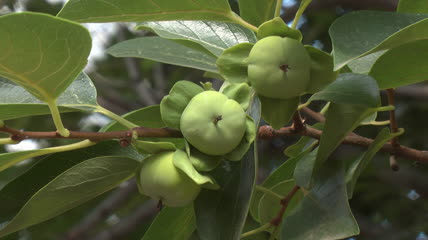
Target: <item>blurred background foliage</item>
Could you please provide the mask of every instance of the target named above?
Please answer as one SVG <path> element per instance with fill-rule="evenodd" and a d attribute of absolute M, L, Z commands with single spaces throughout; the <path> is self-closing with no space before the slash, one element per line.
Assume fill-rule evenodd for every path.
<path fill-rule="evenodd" d="M 350 204 L 361 229 L 361 235 L 351 238 L 361 240 L 399 240 L 404 239 L 427 240 L 428 226 L 428 166 L 419 164 L 406 159 L 399 159 L 400 171 L 394 173 L 389 167 L 387 154 L 379 153 L 360 178 L 354 196 Z M 202 71 L 133 58 L 115 58 L 104 54 L 103 50 L 117 42 L 132 38 L 153 35 L 144 31 L 134 31 L 132 23 L 116 23 L 112 24 L 84 24 L 91 31 L 94 41 L 90 61 L 86 71 L 93 81 L 98 91 L 98 101 L 101 106 L 120 114 L 158 103 L 176 81 L 186 79 L 197 83 L 201 81 L 211 81 L 217 89 L 221 84 L 220 80 L 205 78 Z M 139 195 L 134 182 L 130 181 L 116 189 L 107 193 L 55 218 L 12 235 L 3 239 L 140 239 L 156 214 L 156 204 Z M 350 11 L 365 10 L 395 11 L 398 0 L 314 0 L 298 25 L 304 36 L 304 43 L 313 45 L 327 52 L 331 52 L 331 43 L 328 33 L 329 27 L 336 18 Z M 405 128 L 406 133 L 398 138 L 401 144 L 418 149 L 428 149 L 428 126 L 425 121 L 428 117 L 428 85 L 422 83 L 397 89 L 396 95 L 398 126 Z M 298 137 L 260 142 L 260 165 L 258 181 L 262 182 L 269 173 L 287 159 L 283 153 L 286 147 L 295 142 Z M 55 15 L 64 4 L 60 0 L 0 0 L 0 14 L 24 10 L 47 13 Z M 96 131 L 102 126 L 108 123 L 108 119 L 96 114 L 69 113 L 63 114 L 64 124 L 71 130 Z M 29 118 L 10 120 L 5 123 L 16 128 L 37 131 L 51 131 L 53 127 L 50 116 L 37 116 Z M 32 159 L 0 173 L 0 189 L 6 184 L 35 165 L 41 159 Z M 0 152 L 13 151 L 54 145 L 61 142 L 27 140 L 16 146 L 0 147 Z M 351 160 L 365 149 L 348 145 L 339 148 L 332 157 L 347 161 Z M 299 5 L 295 1 L 285 0 L 282 13 L 283 20 L 291 22 Z M 381 127 L 359 127 L 356 133 L 369 137 L 374 137 Z M 229 0 L 235 12 L 239 12 L 237 1 Z M 253 220 L 249 218 L 246 230 L 256 227 Z M 258 234 L 253 239 L 267 239 L 268 235 Z M 310 107 L 315 110 L 320 110 L 321 105 L 314 103 Z M 388 115 L 379 115 L 379 120 L 386 120 Z M 309 117 L 304 115 L 309 125 L 314 123 Z M 383 92 L 384 104 L 387 98 Z M 95 223 L 89 221 L 98 218 Z"/>

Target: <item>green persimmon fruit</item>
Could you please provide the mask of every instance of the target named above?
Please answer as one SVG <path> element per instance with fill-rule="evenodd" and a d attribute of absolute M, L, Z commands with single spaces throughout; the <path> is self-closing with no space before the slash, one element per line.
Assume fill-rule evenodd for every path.
<path fill-rule="evenodd" d="M 271 36 L 262 39 L 256 43 L 250 52 L 248 59 L 248 79 L 252 86 L 259 95 L 276 99 L 287 99 L 296 97 L 302 95 L 307 89 L 310 79 L 310 74 L 311 60 L 309 55 L 303 45 L 297 40 L 290 38 L 282 38 L 278 36 Z"/>
<path fill-rule="evenodd" d="M 189 103 L 182 114 L 180 122 L 180 130 L 187 141 L 197 149 L 202 152 L 209 155 L 223 155 L 230 152 L 239 145 L 246 131 L 246 114 L 240 104 L 234 100 L 230 99 L 224 94 L 214 91 L 206 91 L 196 95 Z"/>
<path fill-rule="evenodd" d="M 184 206 L 192 202 L 196 198 L 200 191 L 201 187 L 182 171 L 174 166 L 173 161 L 174 151 L 169 151 L 167 152 L 162 152 L 151 156 L 143 160 L 140 172 L 140 182 L 142 190 L 146 195 L 162 201 L 167 206 L 175 207 Z"/>

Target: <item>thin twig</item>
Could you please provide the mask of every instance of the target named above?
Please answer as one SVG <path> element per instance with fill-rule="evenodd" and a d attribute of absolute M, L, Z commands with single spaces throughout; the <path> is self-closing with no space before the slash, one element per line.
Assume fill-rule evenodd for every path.
<path fill-rule="evenodd" d="M 391 154 L 389 159 L 390 165 L 392 170 L 397 171 L 399 170 L 399 166 L 397 161 L 396 160 L 395 152 L 399 151 L 400 147 L 400 145 L 398 141 L 398 137 L 393 137 L 390 141 L 394 151 Z M 396 120 L 395 111 L 394 109 L 389 111 L 390 124 L 391 132 L 394 133 L 398 132 L 398 125 Z M 392 89 L 387 89 L 387 96 L 389 105 L 394 106 L 395 106 L 395 93 L 394 89 L 390 88 Z"/>
<path fill-rule="evenodd" d="M 300 115 L 300 113 L 297 109 L 293 115 L 293 122 L 292 127 L 294 132 L 295 131 L 301 133 L 303 133 L 306 129 L 306 127 L 303 120 L 302 119 Z"/>
<path fill-rule="evenodd" d="M 294 196 L 300 188 L 299 186 L 295 185 L 291 191 L 282 199 L 281 198 L 280 204 L 282 205 L 280 210 L 278 213 L 277 217 L 276 217 L 270 221 L 271 225 L 278 227 L 281 222 L 284 214 L 287 208 L 289 203 Z"/>

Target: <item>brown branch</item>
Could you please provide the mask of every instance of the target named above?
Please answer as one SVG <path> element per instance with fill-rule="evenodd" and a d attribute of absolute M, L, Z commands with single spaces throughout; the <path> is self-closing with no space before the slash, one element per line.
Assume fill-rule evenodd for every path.
<path fill-rule="evenodd" d="M 300 188 L 299 186 L 295 185 L 291 191 L 280 201 L 281 207 L 280 211 L 278 213 L 277 217 L 276 217 L 270 221 L 270 224 L 273 226 L 278 227 L 282 220 L 284 214 L 287 208 L 289 203 L 293 197 L 297 192 Z"/>
<path fill-rule="evenodd" d="M 293 122 L 292 127 L 293 131 L 298 132 L 300 133 L 305 131 L 306 129 L 306 127 L 303 120 L 302 119 L 299 111 L 297 109 L 293 115 L 293 119 L 292 117 Z"/>
<path fill-rule="evenodd" d="M 307 107 L 304 107 L 300 110 L 315 120 L 322 123 L 325 122 L 325 116 L 319 113 L 314 111 L 311 109 Z"/>

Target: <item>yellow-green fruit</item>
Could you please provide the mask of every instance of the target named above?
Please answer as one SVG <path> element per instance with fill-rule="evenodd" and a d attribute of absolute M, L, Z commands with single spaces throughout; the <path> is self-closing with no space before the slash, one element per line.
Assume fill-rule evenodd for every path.
<path fill-rule="evenodd" d="M 262 39 L 256 43 L 250 52 L 248 59 L 248 75 L 249 81 L 257 93 L 266 97 L 280 99 L 288 99 L 302 95 L 307 89 L 310 79 L 310 68 L 311 60 L 309 55 L 303 45 L 297 40 L 289 38 L 282 38 L 278 36 L 270 36 Z"/>
<path fill-rule="evenodd" d="M 190 203 L 196 198 L 200 191 L 200 186 L 190 178 L 182 171 L 174 166 L 173 161 L 174 152 L 162 152 L 149 157 L 143 161 L 140 173 L 140 182 L 143 193 L 153 198 L 161 200 L 165 205 L 173 207 L 185 206 Z"/>
<path fill-rule="evenodd" d="M 230 99 L 223 94 L 215 91 L 205 91 L 193 97 L 183 112 L 180 121 L 180 129 L 183 135 L 189 143 L 202 152 L 209 155 L 223 155 L 230 152 L 239 145 L 245 133 L 246 127 L 246 114 L 240 104 L 234 100 Z"/>

